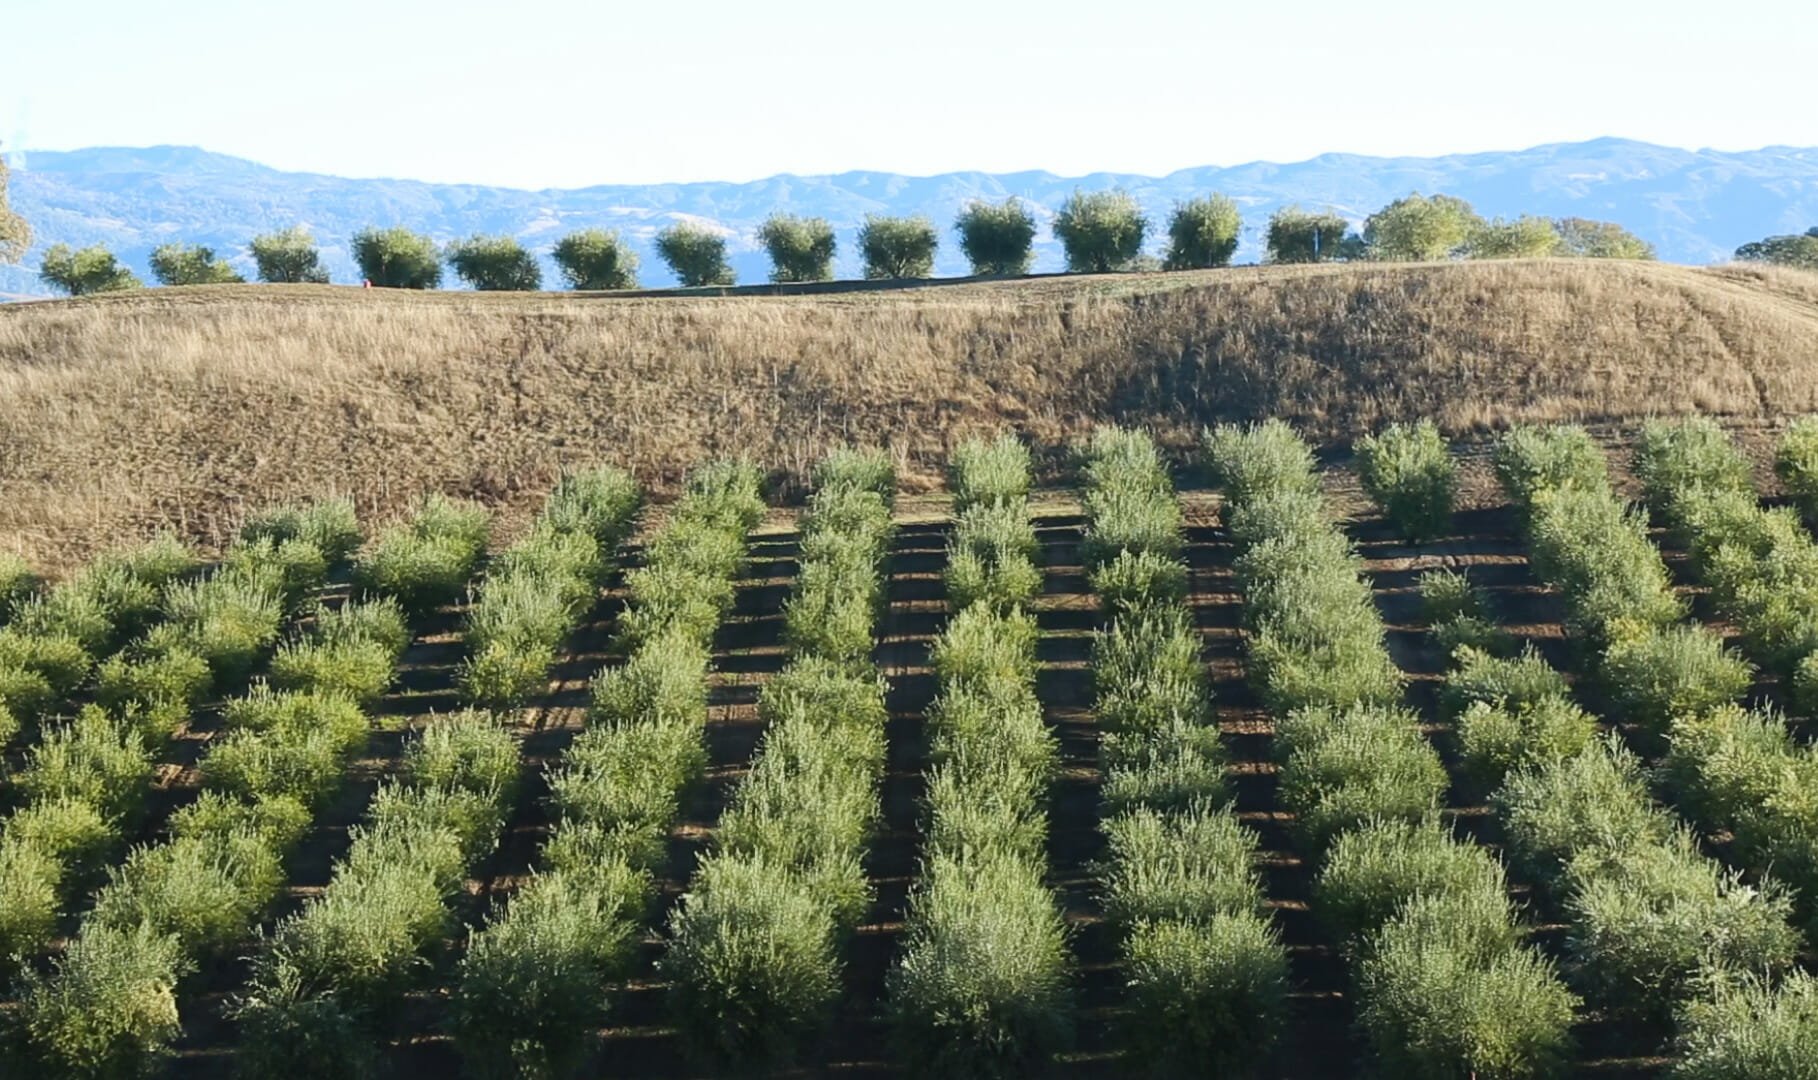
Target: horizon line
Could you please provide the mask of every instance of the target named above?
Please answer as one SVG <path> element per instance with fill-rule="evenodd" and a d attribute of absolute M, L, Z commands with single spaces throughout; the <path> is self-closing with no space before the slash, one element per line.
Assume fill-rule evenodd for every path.
<path fill-rule="evenodd" d="M 393 175 L 353 175 L 276 167 L 249 157 L 192 144 L 158 143 L 145 145 L 111 144 L 83 146 L 72 149 L 28 148 L 0 152 L 0 157 L 24 159 L 12 167 L 21 175 L 30 174 L 29 159 L 34 154 L 70 155 L 98 151 L 184 150 L 240 162 L 276 173 L 363 182 L 407 183 L 435 187 L 480 188 L 531 193 L 578 192 L 609 188 L 640 188 L 698 186 L 745 186 L 783 179 L 824 180 L 862 174 L 917 180 L 969 174 L 996 177 L 1038 174 L 1062 181 L 1082 181 L 1095 177 L 1123 177 L 1163 181 L 1177 175 L 1208 170 L 1231 171 L 1261 166 L 1284 168 L 1304 165 L 1330 158 L 1355 158 L 1381 162 L 1402 160 L 1436 162 L 1454 158 L 1523 154 L 1559 147 L 1584 146 L 1600 143 L 1620 143 L 1697 155 L 1712 154 L 1738 156 L 1777 151 L 1818 151 L 1818 147 L 1779 143 L 1735 151 L 1705 147 L 1691 148 L 1614 135 L 1604 135 L 1586 139 L 1546 142 L 1518 148 L 1463 151 L 1428 155 L 1363 153 L 1341 150 L 1328 151 L 1289 161 L 1254 159 L 1227 165 L 1210 164 L 1192 165 L 1157 174 L 1103 170 L 1067 176 L 1044 168 L 1002 170 L 956 169 L 927 173 L 909 173 L 878 169 L 853 168 L 835 172 L 798 173 L 779 172 L 744 180 L 707 179 L 642 182 L 606 182 L 576 186 L 526 186 L 465 181 L 440 181 Z"/>

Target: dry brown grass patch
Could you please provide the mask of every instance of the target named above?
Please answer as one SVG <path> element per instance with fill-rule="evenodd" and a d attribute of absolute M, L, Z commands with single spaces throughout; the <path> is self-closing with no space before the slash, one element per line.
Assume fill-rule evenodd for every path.
<path fill-rule="evenodd" d="M 1694 410 L 1754 421 L 1817 409 L 1818 276 L 1728 268 L 1708 271 L 1652 264 L 1536 263 L 1288 268 L 1007 282 L 813 296 L 646 298 L 403 293 L 300 286 L 201 287 L 0 308 L 0 543 L 59 568 L 116 539 L 170 522 L 201 542 L 219 542 L 252 506 L 332 490 L 353 495 L 366 515 L 384 518 L 428 488 L 481 498 L 519 516 L 539 499 L 562 464 L 603 459 L 625 464 L 662 491 L 702 456 L 745 451 L 794 478 L 836 441 L 887 441 L 912 483 L 934 484 L 949 445 L 968 432 L 1010 424 L 1052 446 L 1106 418 L 1149 425 L 1179 445 L 1206 421 L 1279 414 L 1331 440 L 1395 419 L 1431 416 L 1456 434 L 1527 420 L 1576 419 L 1607 423 Z"/>

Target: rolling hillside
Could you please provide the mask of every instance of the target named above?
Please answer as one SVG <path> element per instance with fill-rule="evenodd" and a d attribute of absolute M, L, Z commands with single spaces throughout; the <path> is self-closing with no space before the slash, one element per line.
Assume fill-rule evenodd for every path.
<path fill-rule="evenodd" d="M 793 478 L 837 441 L 888 441 L 910 482 L 928 487 L 957 436 L 1010 424 L 1050 446 L 1107 418 L 1148 425 L 1179 445 L 1212 420 L 1280 415 L 1335 443 L 1387 420 L 1430 415 L 1461 436 L 1525 420 L 1578 419 L 1607 425 L 1696 410 L 1754 423 L 1818 409 L 1818 277 L 1787 272 L 1614 263 L 1532 263 L 1267 269 L 1022 281 L 815 295 L 637 298 L 552 295 L 409 294 L 328 287 L 209 287 L 0 308 L 0 544 L 57 568 L 103 546 L 168 524 L 205 543 L 221 539 L 251 505 L 329 491 L 352 494 L 364 515 L 392 517 L 426 489 L 473 495 L 516 514 L 540 499 L 563 464 L 599 460 L 626 464 L 660 489 L 705 455 L 748 452 Z"/>

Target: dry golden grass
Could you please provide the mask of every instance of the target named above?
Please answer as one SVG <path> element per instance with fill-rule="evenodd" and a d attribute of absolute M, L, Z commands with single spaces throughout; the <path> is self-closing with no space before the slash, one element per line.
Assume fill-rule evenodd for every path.
<path fill-rule="evenodd" d="M 968 432 L 1009 424 L 1051 445 L 1105 418 L 1142 423 L 1181 443 L 1206 421 L 1279 415 L 1335 440 L 1392 419 L 1429 415 L 1461 435 L 1524 420 L 1616 421 L 1696 410 L 1752 421 L 1818 409 L 1818 277 L 1787 272 L 1553 261 L 1536 263 L 1288 268 L 977 284 L 816 296 L 615 298 L 538 295 L 413 294 L 323 287 L 206 287 L 0 307 L 0 542 L 56 570 L 107 544 L 170 523 L 204 544 L 220 541 L 254 505 L 332 490 L 353 495 L 364 513 L 383 519 L 428 489 L 481 497 L 515 517 L 540 498 L 561 465 L 603 459 L 631 466 L 661 490 L 703 455 L 746 452 L 792 478 L 836 441 L 888 442 L 913 480 L 932 484 L 949 444 Z"/>

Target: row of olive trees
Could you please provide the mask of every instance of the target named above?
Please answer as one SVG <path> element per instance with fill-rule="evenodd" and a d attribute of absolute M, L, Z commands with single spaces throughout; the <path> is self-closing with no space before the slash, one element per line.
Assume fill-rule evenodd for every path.
<path fill-rule="evenodd" d="M 543 284 L 537 257 L 514 238 L 477 236 L 441 247 L 428 237 L 402 227 L 365 230 L 352 239 L 351 252 L 365 280 L 380 287 L 431 289 L 441 285 L 445 263 L 465 283 L 479 290 L 536 290 Z M 1128 267 L 1138 255 L 1146 228 L 1133 199 L 1121 193 L 1078 193 L 1053 222 L 1072 269 L 1103 272 Z M 1014 275 L 1028 272 L 1038 223 L 1029 209 L 1012 197 L 1000 204 L 974 203 L 961 212 L 953 226 L 976 275 Z M 930 277 L 940 238 L 928 218 L 873 216 L 858 230 L 857 241 L 868 279 L 913 279 Z M 830 222 L 776 213 L 756 233 L 773 263 L 772 282 L 830 281 L 837 242 Z M 563 237 L 551 253 L 569 288 L 592 290 L 635 288 L 639 258 L 616 232 L 592 228 Z M 1224 266 L 1234 251 L 1241 222 L 1234 202 L 1217 196 L 1183 204 L 1175 211 L 1170 266 Z M 680 222 L 656 236 L 656 251 L 685 288 L 734 284 L 723 233 L 702 225 Z M 41 272 L 44 282 L 73 295 L 136 288 L 143 283 L 102 246 L 76 250 L 57 244 L 45 252 Z M 325 283 L 328 279 L 313 238 L 301 228 L 255 237 L 249 247 L 261 281 L 274 283 Z M 149 262 L 157 282 L 169 286 L 241 282 L 241 276 L 209 247 L 168 244 L 153 251 Z"/>
<path fill-rule="evenodd" d="M 1460 258 L 1481 259 L 1568 257 L 1652 260 L 1655 256 L 1652 246 L 1616 224 L 1572 217 L 1555 220 L 1527 214 L 1513 219 L 1484 219 L 1464 200 L 1444 195 L 1424 196 L 1417 193 L 1395 201 L 1368 217 L 1361 232 L 1353 232 L 1342 215 L 1304 211 L 1297 207 L 1282 208 L 1270 220 L 1266 242 L 1270 262 L 1295 263 L 1361 260 L 1396 261 L 1431 261 Z"/>
<path fill-rule="evenodd" d="M 1139 260 L 1148 225 L 1133 198 L 1122 192 L 1075 193 L 1056 215 L 1052 228 L 1065 250 L 1068 268 L 1076 272 L 1107 272 L 1131 268 Z M 1038 224 L 1030 209 L 1013 197 L 1001 203 L 973 202 L 958 215 L 953 228 L 974 275 L 996 276 L 1028 273 Z M 929 218 L 870 215 L 857 231 L 856 242 L 867 280 L 904 280 L 930 277 L 941 239 Z M 755 236 L 772 261 L 772 283 L 831 281 L 838 240 L 828 220 L 777 213 L 765 221 Z M 1241 221 L 1235 202 L 1219 195 L 1177 205 L 1170 221 L 1169 268 L 1201 268 L 1227 265 L 1236 248 Z M 627 288 L 636 286 L 637 257 L 614 233 L 594 229 L 565 238 L 552 254 L 571 287 L 581 289 Z M 656 251 L 684 287 L 731 285 L 735 281 L 722 232 L 683 222 L 657 234 Z M 452 246 L 448 257 L 458 276 L 478 288 L 537 288 L 533 257 L 510 238 L 477 238 Z M 415 238 L 417 249 L 428 242 Z"/>
<path fill-rule="evenodd" d="M 1651 259 L 1653 248 L 1614 224 L 1571 218 L 1482 219 L 1463 199 L 1415 194 L 1392 203 L 1368 218 L 1359 234 L 1342 215 L 1285 208 L 1272 215 L 1266 233 L 1268 262 L 1295 263 L 1369 259 L 1396 261 L 1563 256 Z M 1103 273 L 1137 269 L 1197 269 L 1227 266 L 1236 250 L 1243 223 L 1238 205 L 1227 196 L 1211 195 L 1179 203 L 1168 218 L 1166 254 L 1159 262 L 1142 254 L 1151 226 L 1134 197 L 1121 191 L 1075 192 L 1057 212 L 1051 225 L 1071 273 Z M 352 254 L 366 281 L 380 287 L 433 289 L 442 283 L 444 264 L 467 285 L 480 290 L 537 290 L 543 283 L 537 256 L 510 236 L 476 236 L 444 247 L 405 227 L 364 230 L 352 239 Z M 1017 275 L 1029 272 L 1038 223 L 1028 207 L 1014 197 L 1001 203 L 973 202 L 958 215 L 953 228 L 975 276 Z M 855 236 L 867 280 L 904 280 L 930 277 L 940 238 L 929 218 L 868 216 Z M 778 213 L 756 232 L 772 263 L 772 282 L 831 281 L 837 241 L 829 221 Z M 636 288 L 639 258 L 614 230 L 588 229 L 563 237 L 552 254 L 568 287 L 587 290 Z M 684 288 L 734 284 L 724 233 L 702 225 L 679 222 L 656 236 L 657 252 Z M 138 287 L 141 282 L 105 249 L 55 245 L 45 253 L 41 275 L 47 283 L 73 295 Z M 282 283 L 325 283 L 328 279 L 312 237 L 304 230 L 293 229 L 254 238 L 249 247 L 261 281 Z M 243 279 L 208 247 L 168 244 L 151 253 L 151 272 L 164 285 L 232 283 Z"/>
<path fill-rule="evenodd" d="M 1069 271 L 1104 273 L 1138 267 L 1149 224 L 1134 199 L 1120 190 L 1094 193 L 1075 192 L 1056 214 L 1051 229 L 1062 245 Z M 975 276 L 1027 274 L 1038 224 L 1029 209 L 1014 197 L 1001 203 L 972 202 L 958 215 L 953 227 Z M 1176 205 L 1169 221 L 1168 268 L 1209 268 L 1227 265 L 1235 252 L 1242 221 L 1235 201 L 1215 194 Z M 927 278 L 931 273 L 940 238 L 928 218 L 868 216 L 855 236 L 867 280 Z M 833 228 L 826 220 L 779 215 L 771 217 L 757 233 L 773 263 L 773 282 L 831 280 L 836 243 Z"/>
<path fill-rule="evenodd" d="M 1267 229 L 1267 260 L 1278 264 L 1345 260 L 1424 261 L 1451 258 L 1532 258 L 1553 256 L 1635 259 L 1654 259 L 1652 247 L 1616 224 L 1577 218 L 1550 219 L 1528 215 L 1511 220 L 1481 218 L 1463 199 L 1415 194 L 1392 203 L 1368 218 L 1360 235 L 1341 215 L 1285 208 L 1272 215 Z M 1227 266 L 1236 251 L 1243 222 L 1236 202 L 1214 194 L 1178 204 L 1168 219 L 1166 252 L 1158 264 L 1142 254 L 1151 226 L 1134 197 L 1122 191 L 1075 192 L 1057 212 L 1051 226 L 1071 273 L 1104 273 L 1135 269 L 1201 269 Z M 961 212 L 953 227 L 975 275 L 1027 274 L 1037 228 L 1034 216 L 1013 197 L 1000 204 L 974 202 Z M 898 218 L 871 216 L 856 233 L 867 279 L 907 279 L 929 277 L 938 245 L 936 229 L 926 217 Z M 773 264 L 772 282 L 829 281 L 837 245 L 833 228 L 825 219 L 772 216 L 757 233 Z M 685 286 L 731 284 L 722 237 L 697 226 L 678 225 L 658 235 L 658 251 Z"/>
<path fill-rule="evenodd" d="M 73 296 L 140 288 L 142 280 L 100 244 L 78 250 L 58 243 L 44 252 L 39 275 L 45 283 Z M 305 230 L 294 229 L 254 238 L 250 248 L 262 281 L 326 284 L 330 278 L 321 266 L 314 241 Z M 153 275 L 160 284 L 169 286 L 242 283 L 245 279 L 208 246 L 173 243 L 154 248 L 149 260 Z"/>
<path fill-rule="evenodd" d="M 1818 270 L 1818 227 L 1813 227 L 1803 234 L 1772 236 L 1745 244 L 1737 249 L 1734 257 L 1739 261 L 1756 262 Z"/>
<path fill-rule="evenodd" d="M 365 279 L 375 286 L 428 289 L 441 285 L 444 259 L 463 280 L 480 289 L 538 289 L 542 273 L 533 255 L 509 238 L 474 237 L 442 248 L 426 237 L 401 227 L 364 230 L 352 239 L 352 253 Z M 102 245 L 76 250 L 58 243 L 45 251 L 39 275 L 46 283 L 74 296 L 138 288 L 143 282 Z M 269 283 L 327 284 L 330 279 L 313 238 L 306 230 L 296 228 L 254 237 L 249 246 L 259 280 Z M 208 246 L 172 243 L 153 250 L 149 262 L 155 280 L 165 286 L 242 283 L 245 279 Z M 574 281 L 576 287 L 597 288 L 624 287 L 618 284 L 591 284 L 592 277 L 611 273 L 610 259 L 621 250 L 615 235 L 596 231 L 573 234 L 562 242 L 555 255 L 566 271 L 584 275 Z"/>

